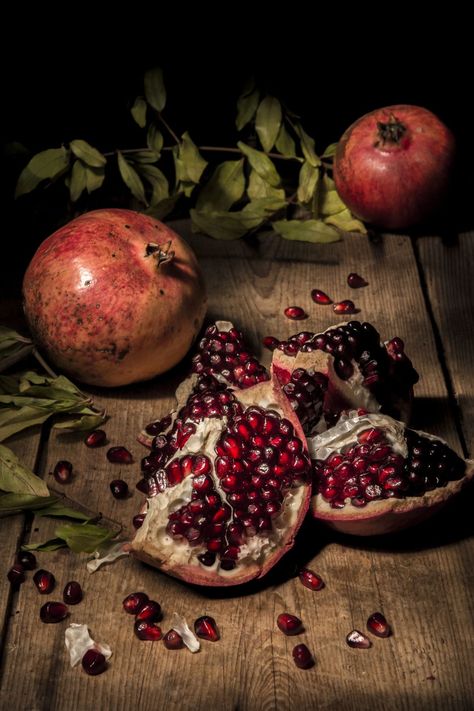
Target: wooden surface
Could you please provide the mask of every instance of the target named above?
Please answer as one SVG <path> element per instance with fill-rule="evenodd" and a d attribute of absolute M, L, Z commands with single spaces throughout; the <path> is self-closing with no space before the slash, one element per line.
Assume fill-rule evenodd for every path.
<path fill-rule="evenodd" d="M 5 578 L 19 541 L 38 542 L 52 537 L 56 523 L 50 519 L 23 520 L 22 516 L 0 521 L 0 589 L 3 626 L 0 707 L 41 711 L 55 709 L 218 709 L 246 711 L 261 709 L 362 709 L 455 711 L 474 708 L 473 542 L 472 489 L 427 524 L 389 539 L 361 540 L 337 535 L 314 523 L 305 524 L 295 548 L 265 580 L 234 590 L 196 589 L 126 557 L 90 576 L 85 566 L 87 556 L 62 551 L 38 554 L 39 565 L 54 572 L 58 587 L 47 599 L 61 599 L 63 585 L 72 578 L 80 581 L 86 594 L 82 603 L 72 608 L 68 622 L 48 626 L 39 621 L 39 608 L 44 602 L 31 582 L 31 572 L 18 593 L 11 594 Z M 377 245 L 360 236 L 346 236 L 341 243 L 325 246 L 291 243 L 263 234 L 252 247 L 244 242 L 226 243 L 191 236 L 206 276 L 210 298 L 209 318 L 231 319 L 244 330 L 253 349 L 269 361 L 269 352 L 261 353 L 261 337 L 270 334 L 282 338 L 299 329 L 281 314 L 285 305 L 300 304 L 311 314 L 303 329 L 319 331 L 343 319 L 310 301 L 310 290 L 318 286 L 336 299 L 353 298 L 361 309 L 358 318 L 372 321 L 385 339 L 399 334 L 422 377 L 416 389 L 415 425 L 444 437 L 458 453 L 472 454 L 474 436 L 472 294 L 473 235 L 465 234 L 452 246 L 443 245 L 438 237 L 419 238 L 415 247 L 409 238 L 386 234 Z M 134 438 L 143 425 L 171 409 L 173 391 L 182 374 L 179 369 L 152 382 L 111 392 L 95 391 L 94 396 L 111 414 L 106 428 L 110 445 L 123 444 L 132 450 L 136 463 L 126 466 L 108 464 L 104 449 L 87 450 L 79 436 L 55 435 L 40 444 L 39 431 L 20 436 L 10 446 L 52 484 L 49 473 L 57 460 L 66 458 L 74 462 L 74 479 L 65 489 L 69 497 L 128 526 L 142 498 L 134 488 L 144 451 Z M 120 607 L 124 595 L 141 589 L 160 602 L 165 612 L 163 630 L 175 610 L 190 622 L 204 613 L 215 617 L 223 638 L 217 643 L 203 642 L 200 653 L 169 652 L 162 643 L 141 642 L 133 635 L 133 621 Z M 107 673 L 89 678 L 78 668 L 71 669 L 64 646 L 64 630 L 69 622 L 86 622 L 95 640 L 109 643 L 114 653 Z M 394 627 L 393 637 L 375 640 L 370 650 L 350 650 L 344 636 L 354 628 L 364 629 L 368 615 L 381 609 Z M 294 613 L 303 619 L 306 631 L 298 638 L 287 638 L 276 628 L 275 619 L 282 610 Z M 301 564 L 308 564 L 326 580 L 326 589 L 313 594 L 293 576 Z M 302 641 L 314 652 L 317 664 L 311 671 L 297 670 L 291 658 L 292 647 Z M 126 501 L 115 501 L 108 490 L 109 481 L 120 476 L 129 482 L 133 495 Z M 354 292 L 345 284 L 348 272 L 357 271 L 369 281 L 369 287 Z"/>

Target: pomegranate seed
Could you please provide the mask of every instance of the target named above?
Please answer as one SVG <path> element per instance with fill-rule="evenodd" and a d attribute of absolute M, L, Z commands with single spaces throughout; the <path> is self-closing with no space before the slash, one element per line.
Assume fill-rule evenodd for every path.
<path fill-rule="evenodd" d="M 375 428 L 371 428 L 361 432 L 357 437 L 358 441 L 362 444 L 372 444 L 381 440 L 384 439 L 384 434 L 381 429 Z"/>
<path fill-rule="evenodd" d="M 352 648 L 367 649 L 371 647 L 372 643 L 367 637 L 357 630 L 353 630 L 347 635 L 346 640 L 347 644 Z"/>
<path fill-rule="evenodd" d="M 66 605 L 60 602 L 54 602 L 50 601 L 43 605 L 40 610 L 40 616 L 41 620 L 45 623 L 57 623 L 63 620 L 67 617 L 69 611 Z"/>
<path fill-rule="evenodd" d="M 356 273 L 350 273 L 347 278 L 348 285 L 352 288 L 359 288 L 367 286 L 368 282 L 362 277 Z"/>
<path fill-rule="evenodd" d="M 7 574 L 7 577 L 12 586 L 16 588 L 20 586 L 25 580 L 24 570 L 24 566 L 19 563 L 15 563 L 10 569 Z"/>
<path fill-rule="evenodd" d="M 298 306 L 291 306 L 284 309 L 284 315 L 288 318 L 292 320 L 303 320 L 308 318 L 308 314 L 304 310 L 304 309 Z"/>
<path fill-rule="evenodd" d="M 314 302 L 321 305 L 328 305 L 333 303 L 332 299 L 324 292 L 318 289 L 313 289 L 311 292 L 311 297 Z"/>
<path fill-rule="evenodd" d="M 143 592 L 134 592 L 125 597 L 122 603 L 124 609 L 127 613 L 136 615 L 149 600 L 149 598 L 147 594 Z"/>
<path fill-rule="evenodd" d="M 184 643 L 182 638 L 180 634 L 175 630 L 171 629 L 163 636 L 163 641 L 167 649 L 174 650 L 182 649 L 184 647 Z"/>
<path fill-rule="evenodd" d="M 40 594 L 47 594 L 51 593 L 55 586 L 55 579 L 54 575 L 50 572 L 44 569 L 40 569 L 33 575 L 33 580 Z"/>
<path fill-rule="evenodd" d="M 73 466 L 70 462 L 65 460 L 60 460 L 62 461 L 58 461 L 53 470 L 53 475 L 56 481 L 63 484 L 69 482 L 71 478 Z"/>
<path fill-rule="evenodd" d="M 17 557 L 17 562 L 23 566 L 24 570 L 34 570 L 37 566 L 37 562 L 36 558 L 32 552 L 26 551 L 22 551 Z"/>
<path fill-rule="evenodd" d="M 77 581 L 69 581 L 65 586 L 63 593 L 63 599 L 66 604 L 70 604 L 74 605 L 80 603 L 83 598 L 83 594 L 81 586 Z"/>
<path fill-rule="evenodd" d="M 147 514 L 143 513 L 142 514 L 138 514 L 133 517 L 132 522 L 133 525 L 135 529 L 139 529 L 143 524 L 146 515 Z"/>
<path fill-rule="evenodd" d="M 124 480 L 118 479 L 110 482 L 110 489 L 114 498 L 119 499 L 125 499 L 128 495 L 129 492 L 128 485 Z"/>
<path fill-rule="evenodd" d="M 279 344 L 280 342 L 279 340 L 272 336 L 267 336 L 263 338 L 263 345 L 271 351 L 275 350 Z"/>
<path fill-rule="evenodd" d="M 306 587 L 314 591 L 319 591 L 326 585 L 321 577 L 311 570 L 307 568 L 302 568 L 299 573 L 299 578 L 302 584 Z"/>
<path fill-rule="evenodd" d="M 136 615 L 136 620 L 139 621 L 155 622 L 162 619 L 162 613 L 160 604 L 157 601 L 149 600 L 143 604 Z"/>
<path fill-rule="evenodd" d="M 289 636 L 299 634 L 303 629 L 302 625 L 302 621 L 297 617 L 291 614 L 287 613 L 281 613 L 277 619 L 277 624 L 279 628 L 284 634 Z"/>
<path fill-rule="evenodd" d="M 214 642 L 220 640 L 220 634 L 215 621 L 213 617 L 207 616 L 203 616 L 195 620 L 194 626 L 195 632 L 198 637 L 206 640 Z"/>
<path fill-rule="evenodd" d="M 156 625 L 151 622 L 143 620 L 137 620 L 134 625 L 134 631 L 136 635 L 140 640 L 147 641 L 159 641 L 162 637 L 162 632 L 160 627 Z"/>
<path fill-rule="evenodd" d="M 304 669 L 308 669 L 314 666 L 315 663 L 312 655 L 308 648 L 305 644 L 300 644 L 295 646 L 292 652 L 293 658 L 295 663 L 298 668 Z"/>
<path fill-rule="evenodd" d="M 356 308 L 354 303 L 350 300 L 344 300 L 340 302 L 333 304 L 333 309 L 336 314 L 350 314 L 357 313 L 358 309 Z"/>
<path fill-rule="evenodd" d="M 85 672 L 90 675 L 98 675 L 104 672 L 107 668 L 107 663 L 104 655 L 97 650 L 92 648 L 86 651 L 82 658 L 81 664 Z"/>
<path fill-rule="evenodd" d="M 104 444 L 106 440 L 106 434 L 104 430 L 98 429 L 90 433 L 85 437 L 84 442 L 87 446 L 91 448 L 95 448 L 100 446 Z"/>
<path fill-rule="evenodd" d="M 107 457 L 108 461 L 114 463 L 129 464 L 133 462 L 133 458 L 131 453 L 123 446 L 115 446 L 110 448 L 107 452 Z"/>
<path fill-rule="evenodd" d="M 375 612 L 368 618 L 367 623 L 367 629 L 375 635 L 375 636 L 383 638 L 388 637 L 392 634 L 391 628 L 383 614 L 379 612 Z"/>

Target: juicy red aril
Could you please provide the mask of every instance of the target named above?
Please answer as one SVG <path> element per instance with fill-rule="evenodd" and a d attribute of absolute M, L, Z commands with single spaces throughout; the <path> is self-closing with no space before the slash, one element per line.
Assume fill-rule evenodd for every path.
<path fill-rule="evenodd" d="M 356 309 L 354 302 L 350 300 L 343 300 L 343 301 L 333 304 L 333 309 L 336 314 L 350 314 L 357 313 L 358 309 Z"/>
<path fill-rule="evenodd" d="M 279 344 L 280 342 L 279 340 L 272 336 L 267 336 L 263 338 L 263 345 L 271 351 L 275 350 Z"/>
<path fill-rule="evenodd" d="M 368 282 L 362 277 L 356 273 L 350 273 L 347 278 L 348 285 L 352 288 L 359 288 L 367 286 Z"/>
<path fill-rule="evenodd" d="M 157 601 L 150 600 L 145 602 L 136 615 L 136 621 L 144 621 L 153 622 L 161 620 L 162 616 L 161 606 Z"/>
<path fill-rule="evenodd" d="M 87 446 L 91 448 L 95 448 L 101 446 L 105 443 L 106 439 L 106 434 L 104 430 L 98 429 L 90 433 L 85 437 L 84 442 Z"/>
<path fill-rule="evenodd" d="M 87 674 L 92 675 L 98 675 L 104 672 L 107 668 L 107 664 L 105 656 L 96 649 L 93 648 L 86 651 L 81 660 L 82 667 Z"/>
<path fill-rule="evenodd" d="M 40 569 L 33 575 L 33 580 L 40 594 L 47 594 L 51 593 L 55 586 L 55 579 L 54 575 L 50 572 L 44 569 Z"/>
<path fill-rule="evenodd" d="M 20 563 L 15 563 L 10 569 L 7 574 L 7 578 L 13 587 L 17 587 L 21 585 L 25 581 L 24 568 Z"/>
<path fill-rule="evenodd" d="M 159 641 L 162 637 L 162 632 L 160 627 L 156 625 L 151 622 L 142 620 L 137 620 L 134 625 L 134 631 L 136 635 L 140 640 L 147 641 Z"/>
<path fill-rule="evenodd" d="M 164 635 L 163 640 L 164 644 L 167 649 L 174 650 L 182 649 L 184 647 L 184 643 L 182 638 L 180 634 L 175 630 L 171 629 Z"/>
<path fill-rule="evenodd" d="M 133 462 L 133 458 L 131 453 L 123 446 L 116 446 L 109 448 L 106 455 L 109 462 L 116 463 L 125 464 L 129 464 Z"/>
<path fill-rule="evenodd" d="M 277 624 L 279 628 L 284 634 L 289 636 L 299 634 L 303 629 L 302 625 L 302 621 L 297 617 L 291 614 L 287 613 L 281 613 L 277 619 Z"/>
<path fill-rule="evenodd" d="M 40 619 L 45 623 L 57 623 L 63 620 L 67 617 L 68 613 L 68 609 L 66 605 L 60 602 L 54 602 L 50 601 L 43 605 L 40 610 Z"/>
<path fill-rule="evenodd" d="M 135 529 L 139 529 L 143 524 L 146 514 L 147 513 L 142 513 L 134 516 L 132 520 L 132 523 Z"/>
<path fill-rule="evenodd" d="M 203 639 L 214 642 L 220 640 L 220 634 L 215 621 L 213 617 L 207 616 L 203 616 L 196 619 L 194 625 L 194 629 L 197 636 Z"/>
<path fill-rule="evenodd" d="M 36 558 L 32 552 L 28 551 L 21 551 L 17 557 L 17 562 L 23 566 L 24 570 L 34 570 L 37 566 L 37 562 Z"/>
<path fill-rule="evenodd" d="M 347 643 L 351 648 L 366 649 L 371 648 L 372 644 L 370 640 L 358 630 L 353 630 L 347 635 L 346 640 Z"/>
<path fill-rule="evenodd" d="M 311 292 L 311 297 L 314 302 L 321 305 L 328 305 L 333 303 L 332 299 L 323 291 L 314 288 Z"/>
<path fill-rule="evenodd" d="M 299 578 L 302 584 L 306 587 L 314 591 L 319 591 L 326 585 L 321 577 L 311 570 L 307 568 L 302 568 L 299 573 Z"/>
<path fill-rule="evenodd" d="M 315 663 L 312 655 L 308 648 L 305 644 L 300 644 L 295 646 L 292 652 L 293 659 L 297 667 L 303 669 L 308 669 L 314 666 Z"/>
<path fill-rule="evenodd" d="M 110 482 L 110 489 L 114 498 L 119 499 L 125 499 L 128 495 L 129 490 L 128 485 L 124 480 L 118 479 Z"/>
<path fill-rule="evenodd" d="M 73 467 L 70 461 L 62 460 L 58 461 L 54 468 L 53 473 L 55 480 L 59 483 L 66 483 L 70 481 L 72 475 L 72 471 Z"/>
<path fill-rule="evenodd" d="M 124 609 L 127 613 L 136 615 L 149 600 L 149 598 L 147 594 L 143 592 L 134 592 L 125 597 L 122 603 Z"/>
<path fill-rule="evenodd" d="M 80 583 L 76 581 L 69 581 L 65 586 L 63 593 L 63 599 L 66 604 L 70 604 L 74 605 L 80 603 L 83 598 L 83 592 Z"/>
<path fill-rule="evenodd" d="M 392 632 L 391 628 L 383 614 L 379 612 L 375 612 L 368 618 L 367 623 L 367 629 L 371 632 L 376 636 L 384 638 L 390 636 Z"/>
<path fill-rule="evenodd" d="M 288 318 L 292 320 L 303 320 L 308 318 L 308 314 L 304 310 L 304 309 L 298 306 L 291 306 L 284 309 L 284 315 Z"/>

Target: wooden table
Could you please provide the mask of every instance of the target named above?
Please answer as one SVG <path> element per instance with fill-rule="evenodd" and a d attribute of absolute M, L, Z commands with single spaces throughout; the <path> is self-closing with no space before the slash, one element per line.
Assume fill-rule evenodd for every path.
<path fill-rule="evenodd" d="M 306 525 L 296 548 L 268 578 L 237 590 L 196 589 L 126 557 L 92 575 L 85 570 L 86 556 L 63 551 L 38 554 L 39 565 L 54 572 L 58 588 L 46 599 L 60 599 L 65 582 L 76 578 L 86 591 L 83 603 L 71 609 L 70 620 L 53 626 L 39 621 L 39 608 L 44 602 L 32 584 L 31 573 L 19 592 L 12 594 L 5 576 L 21 543 L 47 540 L 53 535 L 55 521 L 38 517 L 31 523 L 21 516 L 0 520 L 0 594 L 3 623 L 0 707 L 31 710 L 72 709 L 240 709 L 319 709 L 456 710 L 474 708 L 473 546 L 472 488 L 427 524 L 393 538 L 372 540 L 343 537 L 313 523 Z M 189 235 L 205 272 L 210 297 L 209 318 L 230 319 L 244 330 L 254 350 L 268 362 L 269 352 L 262 353 L 261 338 L 268 333 L 283 338 L 299 328 L 281 314 L 286 305 L 299 304 L 311 313 L 303 328 L 317 332 L 342 319 L 310 301 L 310 290 L 317 286 L 339 299 L 353 297 L 361 309 L 360 318 L 373 322 L 384 338 L 400 335 L 420 375 L 413 424 L 443 437 L 460 453 L 471 454 L 474 441 L 473 292 L 470 268 L 474 261 L 473 234 L 463 234 L 449 247 L 438 236 L 418 238 L 416 245 L 407 236 L 385 235 L 377 244 L 362 236 L 346 235 L 342 242 L 328 246 L 286 242 L 270 234 L 259 235 L 254 244 L 220 242 Z M 178 370 L 149 383 L 113 391 L 94 391 L 96 401 L 107 407 L 110 417 L 106 427 L 110 444 L 124 444 L 132 450 L 136 464 L 126 466 L 108 464 L 104 449 L 88 450 L 79 436 L 53 434 L 46 440 L 32 430 L 7 442 L 26 463 L 51 482 L 48 475 L 57 460 L 67 458 L 74 463 L 75 478 L 67 488 L 68 496 L 128 526 L 142 498 L 132 485 L 139 479 L 139 460 L 145 453 L 134 437 L 143 425 L 171 410 L 173 391 L 182 374 Z M 217 643 L 203 642 L 200 653 L 170 652 L 161 643 L 141 642 L 134 636 L 132 619 L 121 610 L 123 596 L 141 589 L 160 602 L 165 612 L 164 630 L 174 610 L 190 621 L 207 613 L 216 618 L 223 638 Z M 114 653 L 107 673 L 89 678 L 79 667 L 71 669 L 64 645 L 64 630 L 70 621 L 87 623 L 95 640 L 108 642 Z M 356 650 L 348 648 L 344 636 L 354 628 L 364 629 L 368 614 L 381 609 L 394 627 L 393 637 L 375 640 L 371 650 Z M 307 631 L 299 638 L 287 638 L 275 627 L 276 616 L 288 610 L 302 617 Z M 326 580 L 326 588 L 317 594 L 303 587 L 293 573 L 300 564 L 308 564 Z M 316 656 L 316 667 L 306 672 L 295 667 L 290 652 L 297 641 L 305 641 Z M 119 475 L 129 481 L 134 494 L 126 502 L 112 499 L 108 482 Z M 345 283 L 349 271 L 356 271 L 370 281 L 369 287 L 352 292 Z M 187 223 L 181 222 L 176 228 L 187 233 Z"/>

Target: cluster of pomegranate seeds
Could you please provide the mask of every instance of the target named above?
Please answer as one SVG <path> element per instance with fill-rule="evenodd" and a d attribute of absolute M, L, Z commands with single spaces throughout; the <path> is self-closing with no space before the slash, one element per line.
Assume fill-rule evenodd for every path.
<path fill-rule="evenodd" d="M 45 623 L 56 623 L 60 622 L 66 618 L 69 613 L 68 608 L 65 604 L 60 602 L 51 601 L 46 603 L 41 607 L 40 612 L 40 619 Z"/>
<path fill-rule="evenodd" d="M 107 662 L 104 655 L 96 649 L 93 648 L 86 651 L 82 658 L 81 662 L 83 670 L 88 674 L 94 676 L 103 673 L 107 668 Z"/>
<path fill-rule="evenodd" d="M 329 305 L 333 303 L 333 300 L 324 292 L 318 289 L 313 289 L 311 292 L 311 297 L 314 302 L 320 305 Z"/>
<path fill-rule="evenodd" d="M 208 327 L 198 346 L 198 351 L 192 359 L 192 372 L 196 373 L 201 376 L 210 375 L 220 377 L 226 381 L 240 388 L 247 388 L 259 382 L 268 380 L 269 376 L 264 367 L 248 351 L 245 345 L 242 334 L 236 329 L 232 328 L 228 331 L 221 331 L 215 324 Z"/>
<path fill-rule="evenodd" d="M 308 669 L 314 666 L 315 662 L 313 657 L 308 647 L 304 644 L 299 644 L 294 647 L 292 654 L 295 664 L 299 668 L 304 669 Z"/>
<path fill-rule="evenodd" d="M 128 613 L 135 616 L 134 629 L 135 634 L 141 641 L 159 641 L 162 637 L 162 630 L 156 623 L 162 619 L 162 612 L 161 605 L 156 601 L 150 600 L 147 594 L 143 592 L 135 592 L 126 596 L 122 602 L 123 609 Z"/>
<path fill-rule="evenodd" d="M 311 374 L 306 370 L 302 368 L 298 368 L 292 371 L 289 381 L 283 385 L 283 389 L 302 426 L 305 433 L 309 434 L 319 422 L 323 413 L 324 396 L 328 386 L 328 378 L 324 374 L 317 372 Z"/>
<path fill-rule="evenodd" d="M 378 637 L 385 638 L 391 636 L 392 632 L 391 628 L 383 614 L 379 612 L 376 612 L 369 616 L 367 623 L 367 629 L 373 634 Z"/>
<path fill-rule="evenodd" d="M 91 448 L 95 448 L 101 446 L 105 443 L 106 439 L 106 434 L 104 430 L 98 429 L 91 432 L 85 437 L 84 442 L 87 446 Z"/>
<path fill-rule="evenodd" d="M 71 462 L 64 460 L 60 460 L 62 461 L 58 461 L 54 468 L 53 473 L 55 480 L 59 483 L 64 484 L 69 482 L 72 475 L 72 471 L 73 467 Z"/>
<path fill-rule="evenodd" d="M 346 640 L 348 645 L 353 648 L 363 649 L 367 649 L 372 646 L 372 642 L 363 634 L 359 630 L 354 629 L 347 635 Z"/>
<path fill-rule="evenodd" d="M 128 485 L 125 481 L 121 479 L 117 479 L 110 482 L 110 489 L 114 498 L 119 499 L 123 499 L 127 498 L 129 492 Z"/>
<path fill-rule="evenodd" d="M 299 578 L 302 584 L 309 589 L 315 591 L 319 591 L 326 585 L 321 577 L 311 570 L 307 568 L 302 568 L 299 572 Z"/>
<path fill-rule="evenodd" d="M 284 314 L 288 319 L 295 320 L 303 320 L 308 318 L 308 314 L 304 310 L 304 309 L 298 306 L 291 306 L 284 309 Z"/>
<path fill-rule="evenodd" d="M 113 463 L 128 464 L 132 463 L 133 459 L 132 455 L 125 447 L 121 446 L 116 446 L 109 448 L 106 455 L 109 462 Z"/>
<path fill-rule="evenodd" d="M 217 642 L 220 638 L 220 634 L 216 623 L 213 617 L 209 616 L 201 616 L 195 620 L 194 627 L 195 632 L 196 636 L 208 641 Z"/>
<path fill-rule="evenodd" d="M 277 625 L 280 630 L 287 636 L 296 635 L 302 632 L 303 628 L 302 621 L 296 616 L 289 613 L 281 613 L 277 619 Z"/>
<path fill-rule="evenodd" d="M 343 315 L 352 314 L 357 313 L 359 309 L 357 309 L 353 301 L 348 299 L 333 304 L 333 310 L 336 314 Z"/>
<path fill-rule="evenodd" d="M 53 590 L 55 586 L 55 578 L 53 574 L 49 571 L 42 569 L 38 569 L 32 578 L 40 594 L 50 594 Z"/>
<path fill-rule="evenodd" d="M 63 592 L 63 599 L 66 604 L 73 605 L 78 604 L 82 601 L 83 597 L 83 593 L 82 588 L 79 582 L 75 581 L 69 581 L 65 586 Z"/>

